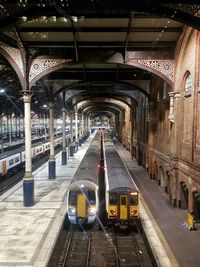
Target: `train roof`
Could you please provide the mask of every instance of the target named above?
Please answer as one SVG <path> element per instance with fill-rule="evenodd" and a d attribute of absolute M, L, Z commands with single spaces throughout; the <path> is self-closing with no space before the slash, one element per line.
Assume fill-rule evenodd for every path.
<path fill-rule="evenodd" d="M 98 189 L 98 185 L 88 180 L 78 180 L 76 181 L 75 181 L 69 185 L 68 189 L 71 190 L 77 190 L 77 187 L 80 188 L 81 191 L 83 188 L 90 188 L 94 190 L 97 190 Z"/>
<path fill-rule="evenodd" d="M 0 156 L 0 160 L 16 154 L 19 153 L 23 152 L 25 150 L 25 146 L 23 144 L 21 147 L 13 149 L 9 151 L 7 151 L 1 154 Z M 36 147 L 43 144 L 48 143 L 48 141 L 39 141 L 39 142 L 32 144 L 32 148 Z"/>
<path fill-rule="evenodd" d="M 112 141 L 110 140 L 105 140 L 104 146 L 105 152 L 106 166 L 107 174 L 108 190 L 113 192 L 118 191 L 138 191 L 138 189 L 133 180 L 131 176 L 120 157 Z"/>
<path fill-rule="evenodd" d="M 99 133 L 97 133 L 94 137 L 89 146 L 84 157 L 81 162 L 73 178 L 70 183 L 71 186 L 71 184 L 81 180 L 82 181 L 90 181 L 94 183 L 94 184 L 98 184 L 98 174 L 99 170 L 100 154 L 100 140 Z"/>
<path fill-rule="evenodd" d="M 11 156 L 21 152 L 24 151 L 24 146 L 21 146 L 23 147 L 12 149 L 14 150 L 3 152 L 5 153 L 0 154 L 0 160 L 2 160 L 3 159 Z"/>
<path fill-rule="evenodd" d="M 123 193 L 132 192 L 138 192 L 138 190 L 134 187 L 116 187 L 111 190 L 109 190 L 110 193 L 114 193 L 125 192 Z"/>

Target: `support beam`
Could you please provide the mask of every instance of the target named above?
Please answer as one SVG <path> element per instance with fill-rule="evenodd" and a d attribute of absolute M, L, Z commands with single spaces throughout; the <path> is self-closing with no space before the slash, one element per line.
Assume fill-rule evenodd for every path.
<path fill-rule="evenodd" d="M 56 164 L 55 160 L 54 143 L 54 111 L 52 102 L 50 102 L 49 105 L 49 120 L 50 142 L 50 150 L 49 167 L 49 179 L 55 179 L 56 177 Z"/>
<path fill-rule="evenodd" d="M 25 113 L 24 117 L 25 123 L 25 174 L 23 180 L 23 198 L 24 206 L 26 207 L 33 206 L 34 204 L 34 181 L 32 173 L 32 163 L 31 144 L 31 102 L 32 92 L 30 91 L 23 91 L 24 109 L 24 113 Z"/>
<path fill-rule="evenodd" d="M 65 108 L 62 109 L 63 115 L 63 139 L 62 154 L 62 165 L 66 165 L 67 163 L 67 158 L 66 143 L 66 112 Z"/>

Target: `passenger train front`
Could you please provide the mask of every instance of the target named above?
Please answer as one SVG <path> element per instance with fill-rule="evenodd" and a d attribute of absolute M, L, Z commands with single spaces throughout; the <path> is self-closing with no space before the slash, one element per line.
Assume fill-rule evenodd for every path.
<path fill-rule="evenodd" d="M 101 133 L 97 132 L 90 145 L 71 182 L 68 188 L 67 197 L 67 213 L 69 221 L 73 224 L 81 223 L 82 224 L 91 224 L 95 222 L 96 216 L 98 212 L 99 203 L 98 192 L 98 179 L 100 156 L 100 134 Z"/>
<path fill-rule="evenodd" d="M 121 228 L 126 228 L 130 226 L 130 225 L 134 225 L 139 218 L 139 191 L 131 176 L 119 155 L 114 144 L 111 139 L 105 136 L 104 141 L 104 163 L 105 171 L 106 203 L 107 223 L 112 224 Z"/>

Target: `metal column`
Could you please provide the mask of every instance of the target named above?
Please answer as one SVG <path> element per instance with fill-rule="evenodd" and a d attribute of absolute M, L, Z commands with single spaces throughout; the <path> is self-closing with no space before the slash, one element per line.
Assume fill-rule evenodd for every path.
<path fill-rule="evenodd" d="M 75 115 L 75 139 L 76 151 L 78 151 L 79 140 L 78 139 L 78 114 L 76 110 Z"/>
<path fill-rule="evenodd" d="M 81 116 L 79 113 L 79 146 L 83 145 L 82 144 L 82 123 Z"/>
<path fill-rule="evenodd" d="M 73 137 L 73 114 L 71 111 L 70 116 L 70 155 L 71 157 L 74 156 L 74 152 Z"/>
<path fill-rule="evenodd" d="M 53 105 L 50 101 L 49 106 L 49 117 L 50 115 L 49 122 L 49 126 L 50 142 L 50 150 L 49 167 L 49 179 L 55 179 L 56 177 L 56 168 L 55 161 L 54 144 L 54 112 Z"/>
<path fill-rule="evenodd" d="M 63 139 L 62 154 L 62 165 L 66 165 L 67 163 L 67 158 L 66 143 L 66 112 L 65 108 L 62 109 L 63 115 Z"/>
<path fill-rule="evenodd" d="M 31 102 L 32 92 L 30 91 L 23 91 L 24 108 L 25 132 L 25 175 L 23 179 L 23 192 L 24 206 L 27 207 L 34 205 L 34 180 L 32 174 L 32 167 L 31 148 Z"/>

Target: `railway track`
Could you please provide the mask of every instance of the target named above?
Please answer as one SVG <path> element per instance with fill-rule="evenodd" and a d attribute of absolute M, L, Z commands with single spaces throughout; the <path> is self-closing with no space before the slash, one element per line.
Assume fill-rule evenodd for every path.
<path fill-rule="evenodd" d="M 125 267 L 131 266 L 140 267 L 144 267 L 142 255 L 142 251 L 140 249 L 134 234 L 132 234 L 129 236 L 120 236 L 115 234 L 113 238 L 114 238 L 115 242 L 116 250 L 117 256 L 116 254 L 117 262 L 116 266 Z"/>
<path fill-rule="evenodd" d="M 91 234 L 86 232 L 75 231 L 72 227 L 70 233 L 69 231 L 68 239 L 65 245 L 64 255 L 63 256 L 61 261 L 58 266 L 61 267 L 77 266 L 82 267 L 86 267 L 85 266 L 89 267 L 90 247 Z"/>
<path fill-rule="evenodd" d="M 143 241 L 140 232 L 137 233 L 131 232 L 125 235 L 125 232 L 115 232 L 112 228 L 108 230 L 104 231 L 99 231 L 98 226 L 94 226 L 92 229 L 83 231 L 79 229 L 71 227 L 68 232 L 64 231 L 60 236 L 60 238 L 63 238 L 63 233 L 66 237 L 66 239 L 59 243 L 59 239 L 58 241 L 59 245 L 56 245 L 55 250 L 52 255 L 48 265 L 48 267 L 86 267 L 84 266 L 91 267 L 153 267 L 149 256 L 147 252 Z M 58 256 L 59 251 L 63 252 Z"/>

